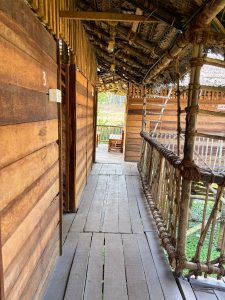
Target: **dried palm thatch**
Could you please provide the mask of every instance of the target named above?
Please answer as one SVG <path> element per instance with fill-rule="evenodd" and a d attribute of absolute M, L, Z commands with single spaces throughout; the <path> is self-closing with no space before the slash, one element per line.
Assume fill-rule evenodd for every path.
<path fill-rule="evenodd" d="M 158 0 L 143 0 L 145 1 L 131 0 L 124 1 L 122 0 L 80 0 L 76 2 L 77 10 L 84 11 L 91 11 L 114 12 L 126 14 L 134 14 L 143 15 L 147 18 L 154 17 L 156 22 L 149 23 L 133 22 L 82 21 L 91 42 L 98 60 L 99 78 L 99 85 L 103 90 L 109 82 L 115 86 L 119 76 L 121 82 L 132 82 L 136 84 L 157 85 L 170 83 L 175 80 L 175 66 L 174 57 L 165 62 L 168 54 L 173 53 L 170 50 L 175 46 L 183 50 L 175 49 L 174 53 L 179 53 L 181 75 L 185 74 L 189 67 L 189 61 L 191 53 L 191 45 L 184 34 L 185 31 L 190 36 L 190 26 L 195 22 L 199 25 L 205 26 L 211 23 L 209 15 L 210 8 L 205 10 L 209 1 L 195 0 L 172 0 L 168 1 Z M 223 1 L 219 1 L 219 8 L 213 4 L 212 9 L 221 11 L 213 21 L 211 27 L 212 31 L 225 34 L 224 25 L 225 21 L 222 9 Z M 225 55 L 225 42 L 223 41 L 216 47 L 209 44 L 205 43 L 205 52 L 211 51 Z M 157 68 L 161 60 L 163 63 L 163 72 L 158 72 Z M 198 17 L 199 12 L 202 18 Z"/>

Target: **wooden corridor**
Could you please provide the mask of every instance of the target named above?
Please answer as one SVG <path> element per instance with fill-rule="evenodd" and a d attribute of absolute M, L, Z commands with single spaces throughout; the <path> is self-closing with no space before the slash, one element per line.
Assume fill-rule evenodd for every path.
<path fill-rule="evenodd" d="M 72 299 L 101 300 L 120 299 L 143 300 L 182 299 L 181 295 L 173 275 L 170 270 L 163 252 L 159 245 L 156 230 L 140 185 L 136 164 L 94 164 L 88 183 L 83 193 L 81 205 L 74 220 L 70 220 L 71 224 L 68 234 L 65 238 L 63 254 L 59 259 L 48 287 L 44 296 L 46 300 Z M 68 220 L 74 217 L 70 215 Z"/>

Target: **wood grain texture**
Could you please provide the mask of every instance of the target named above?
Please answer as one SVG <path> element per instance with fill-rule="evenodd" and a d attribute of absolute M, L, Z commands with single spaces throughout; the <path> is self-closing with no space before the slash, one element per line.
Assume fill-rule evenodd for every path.
<path fill-rule="evenodd" d="M 79 234 L 76 232 L 69 232 L 68 236 L 63 247 L 63 254 L 60 258 L 59 256 L 57 263 L 55 267 L 47 288 L 44 294 L 43 299 L 44 300 L 63 300 L 71 267 L 73 262 L 74 255 L 77 245 L 79 237 Z"/>
<path fill-rule="evenodd" d="M 126 115 L 125 138 L 125 161 L 138 161 L 140 157 L 140 146 L 141 142 L 140 133 L 142 126 L 143 98 L 133 98 L 128 96 L 127 102 Z M 177 132 L 177 108 L 176 99 L 171 98 L 168 103 L 161 118 L 161 122 L 157 129 L 160 128 L 161 132 L 166 132 L 168 131 Z M 220 133 L 225 131 L 224 119 L 213 116 L 206 116 L 199 113 L 197 119 L 197 130 L 206 133 Z M 147 105 L 147 120 L 158 121 L 159 119 L 159 115 L 161 112 L 162 106 L 158 106 L 164 104 L 165 99 L 161 99 L 156 97 L 156 98 L 146 98 L 146 102 L 151 105 Z M 199 104 L 200 109 L 205 109 L 218 111 L 217 105 L 221 104 L 222 97 L 215 97 L 209 92 L 202 90 L 202 96 L 200 97 Z M 181 98 L 181 109 L 184 110 L 187 105 L 187 95 Z M 147 122 L 147 131 L 154 130 L 156 123 Z M 181 126 L 182 130 L 185 130 L 185 114 L 181 114 Z M 208 96 L 204 96 L 205 92 Z"/>
<path fill-rule="evenodd" d="M 57 104 L 48 102 L 48 96 L 44 93 L 25 88 L 19 86 L 9 85 L 6 83 L 0 81 L 0 125 L 6 125 L 18 123 L 25 123 L 53 119 L 57 119 Z"/>
<path fill-rule="evenodd" d="M 2 251 L 2 239 L 1 234 L 2 236 L 1 231 L 1 213 L 0 215 L 0 300 L 5 300 L 5 296 L 4 283 L 3 268 Z"/>
<path fill-rule="evenodd" d="M 54 118 L 54 120 L 29 123 L 15 125 L 1 126 L 0 129 L 0 137 L 1 135 L 0 144 L 0 169 L 11 163 L 20 159 L 52 143 L 58 139 L 58 120 Z"/>
<path fill-rule="evenodd" d="M 45 173 L 49 167 L 53 165 L 58 159 L 58 146 L 56 143 L 52 143 L 52 144 L 37 151 L 14 163 L 7 167 L 0 170 L 0 178 L 1 184 L 0 189 L 0 193 L 2 196 L 2 200 L 0 204 L 0 211 L 4 208 L 15 198 L 33 183 L 39 177 Z M 10 178 L 10 181 L 7 179 Z"/>
<path fill-rule="evenodd" d="M 2 228 L 2 243 L 3 245 L 6 241 L 23 221 L 24 219 L 30 212 L 47 191 L 58 178 L 58 168 L 59 170 L 58 162 L 57 162 L 51 167 L 27 189 L 18 197 L 13 201 L 9 207 L 2 211 L 2 220 L 1 224 Z"/>
<path fill-rule="evenodd" d="M 42 298 L 43 290 L 44 285 L 45 285 L 55 263 L 58 256 L 59 256 L 58 237 L 58 231 L 59 231 L 58 227 L 57 227 L 54 234 L 52 234 L 52 238 L 51 240 L 45 249 L 34 270 L 31 276 L 29 281 L 27 283 L 26 287 L 25 287 L 21 296 L 22 299 L 30 300 L 32 296 L 34 300 L 38 300 Z"/>
<path fill-rule="evenodd" d="M 58 196 L 51 204 L 46 211 L 42 218 L 40 218 L 38 224 L 34 228 L 26 241 L 26 246 L 23 251 L 19 251 L 5 272 L 5 288 L 7 296 L 13 298 L 23 291 L 33 271 L 33 267 L 36 266 L 41 255 L 48 243 L 52 238 L 53 234 L 56 229 L 59 220 L 58 213 Z M 35 243 L 34 237 L 40 241 Z M 15 265 L 17 266 L 15 269 Z"/>
<path fill-rule="evenodd" d="M 25 32 L 30 39 L 32 40 L 45 52 L 56 62 L 56 47 L 54 39 L 52 37 L 46 30 L 42 25 L 41 27 L 39 21 L 34 15 L 24 1 L 2 0 L 0 4 L 0 9 L 6 17 L 11 18 L 20 29 Z M 23 14 L 17 13 L 23 11 Z M 41 44 L 40 41 L 40 36 L 41 38 Z"/>
<path fill-rule="evenodd" d="M 58 193 L 58 188 L 59 184 L 57 180 L 43 196 L 42 198 L 32 210 L 20 225 L 16 228 L 15 232 L 14 232 L 3 246 L 2 251 L 3 258 L 4 262 L 4 270 L 6 270 L 11 262 L 17 254 L 22 248 L 27 239 L 32 232 L 34 226 L 36 226 L 39 222 L 39 221 L 46 212 L 52 201 Z M 16 248 L 14 247 L 15 243 L 17 246 Z"/>
<path fill-rule="evenodd" d="M 126 283 L 125 267 L 124 262 L 123 252 L 122 239 L 120 234 L 116 235 L 117 234 L 106 234 L 105 241 L 106 246 L 105 247 L 105 270 L 104 293 L 104 299 L 108 300 L 117 299 L 125 300 L 128 299 L 128 295 Z"/>
<path fill-rule="evenodd" d="M 17 48 L 9 42 L 0 36 L 0 52 L 1 56 L 0 65 L 0 77 L 2 82 L 13 85 L 17 85 L 26 88 L 45 93 L 48 93 L 48 88 L 56 88 L 56 84 L 57 76 L 56 70 L 52 71 L 46 68 L 39 62 L 38 62 L 28 55 L 21 50 Z M 5 64 L 4 62 L 10 61 L 11 57 L 14 57 L 14 61 L 13 65 L 9 64 Z M 16 71 L 17 76 L 14 75 Z"/>
<path fill-rule="evenodd" d="M 96 300 L 101 299 L 102 295 L 102 281 L 103 265 L 104 259 L 103 255 L 104 239 L 104 234 L 98 233 L 94 233 L 92 239 L 92 240 L 89 259 L 85 290 L 84 296 L 84 300 Z"/>
<path fill-rule="evenodd" d="M 79 237 L 76 253 L 71 270 L 70 275 L 65 295 L 65 300 L 75 299 L 79 300 L 83 299 L 85 283 L 86 276 L 86 272 L 88 261 L 89 254 L 92 235 L 91 233 L 81 233 Z"/>
<path fill-rule="evenodd" d="M 3 269 L 5 274 L 0 279 L 4 278 L 6 299 L 35 299 L 40 295 L 55 257 L 58 252 L 59 229 L 57 225 L 59 220 L 59 201 L 57 196 L 59 192 L 58 147 L 58 134 L 57 105 L 48 101 L 48 89 L 57 87 L 56 43 L 31 10 L 24 0 L 1 0 L 0 5 L 0 133 L 1 138 L 0 145 L 0 176 L 1 184 L 0 191 L 1 195 L 0 208 L 2 237 L 1 235 Z"/>

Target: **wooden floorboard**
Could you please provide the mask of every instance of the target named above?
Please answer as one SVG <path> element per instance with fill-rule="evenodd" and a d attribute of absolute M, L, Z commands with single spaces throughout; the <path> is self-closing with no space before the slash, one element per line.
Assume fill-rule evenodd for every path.
<path fill-rule="evenodd" d="M 44 295 L 43 300 L 63 300 L 67 285 L 67 283 L 70 273 L 70 271 L 74 257 L 76 249 L 79 236 L 79 233 L 75 232 L 69 232 L 63 247 L 63 256 L 59 257 L 57 263 L 55 267 L 47 288 Z"/>
<path fill-rule="evenodd" d="M 201 289 L 196 288 L 195 287 L 194 292 L 196 296 L 197 300 L 218 300 L 217 296 L 216 295 L 212 289 L 207 290 L 205 289 L 201 290 Z"/>
<path fill-rule="evenodd" d="M 137 237 L 138 244 L 141 258 L 143 266 L 145 273 L 146 280 L 149 292 L 151 299 L 163 300 L 165 299 L 162 290 L 161 284 L 158 275 L 156 266 L 155 266 L 153 258 L 151 253 L 149 247 L 148 243 L 144 234 L 138 234 Z"/>
<path fill-rule="evenodd" d="M 150 298 L 147 284 L 140 254 L 137 241 L 135 235 L 131 235 L 125 234 L 123 236 L 123 242 L 125 262 L 126 269 L 127 281 L 129 300 L 135 300 L 140 299 L 145 300 L 149 300 Z"/>
<path fill-rule="evenodd" d="M 129 209 L 131 222 L 132 230 L 133 233 L 142 233 L 144 232 L 143 225 L 139 211 L 138 206 L 133 188 L 132 177 L 130 176 L 126 176 L 127 192 L 128 193 Z"/>
<path fill-rule="evenodd" d="M 80 233 L 79 235 L 79 239 L 75 255 L 71 269 L 69 278 L 68 282 L 64 299 L 67 300 L 83 300 L 84 293 L 86 282 L 87 265 L 88 263 L 90 248 L 91 244 L 92 234 L 90 233 Z"/>
<path fill-rule="evenodd" d="M 100 233 L 94 233 L 92 239 L 91 247 L 90 252 L 87 275 L 85 291 L 84 296 L 84 300 L 97 300 L 102 299 L 103 274 L 104 254 L 103 250 L 104 248 L 104 234 Z"/>
<path fill-rule="evenodd" d="M 115 300 L 113 299 L 128 300 L 127 289 L 125 271 L 124 259 L 122 241 L 120 234 L 105 234 L 105 257 L 104 280 L 104 300 Z"/>
<path fill-rule="evenodd" d="M 225 300 L 225 292 L 223 291 L 214 290 L 215 295 L 217 296 L 218 300 Z"/>
<path fill-rule="evenodd" d="M 178 286 L 160 244 L 156 228 L 138 177 L 136 164 L 120 164 L 104 163 L 102 164 L 94 164 L 86 186 L 83 192 L 81 202 L 76 215 L 66 215 L 64 222 L 64 231 L 65 242 L 63 248 L 63 255 L 59 258 L 44 295 L 44 300 L 82 300 L 159 300 L 179 300 L 183 299 L 194 300 L 198 299 L 205 300 L 225 300 L 224 291 L 220 288 L 211 288 L 208 293 L 201 288 L 194 287 L 187 282 L 183 282 Z M 179 289 L 183 290 L 182 295 Z"/>
<path fill-rule="evenodd" d="M 86 223 L 86 221 L 89 211 L 91 205 L 94 197 L 96 188 L 99 180 L 98 176 L 91 175 L 88 179 L 88 183 L 85 188 L 82 194 L 81 201 L 79 208 L 73 223 L 71 227 L 71 231 L 82 232 Z"/>
<path fill-rule="evenodd" d="M 183 296 L 185 300 L 195 300 L 197 299 L 195 294 L 190 283 L 185 279 L 181 278 L 179 278 L 177 279 L 181 288 Z"/>
<path fill-rule="evenodd" d="M 75 217 L 75 214 L 73 213 L 67 213 L 63 215 L 63 222 L 62 220 L 63 226 L 62 225 L 63 230 L 62 231 L 63 243 L 65 242 L 66 238 L 71 227 Z"/>
<path fill-rule="evenodd" d="M 157 233 L 153 231 L 154 232 L 146 232 L 146 234 L 151 252 L 153 257 L 154 262 L 157 267 L 157 271 L 160 281 L 165 299 L 169 299 L 168 300 L 172 299 L 181 300 L 182 298 L 181 294 L 178 287 L 174 277 L 171 271 L 168 263 L 164 253 L 160 245 L 160 244 Z"/>
<path fill-rule="evenodd" d="M 107 197 L 109 176 L 108 175 L 104 176 L 100 175 L 99 178 L 97 186 L 95 191 L 93 200 L 89 211 L 88 214 L 85 227 L 85 231 L 92 232 L 100 232 L 100 230 L 102 222 L 102 215 L 104 208 L 104 204 L 106 197 Z M 79 215 L 79 210 L 78 213 Z"/>

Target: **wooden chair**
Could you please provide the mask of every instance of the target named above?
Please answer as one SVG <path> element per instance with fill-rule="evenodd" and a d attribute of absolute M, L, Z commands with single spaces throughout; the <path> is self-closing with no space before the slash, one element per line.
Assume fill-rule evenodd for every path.
<path fill-rule="evenodd" d="M 112 134 L 109 136 L 108 147 L 108 152 L 113 151 L 118 151 L 122 153 L 123 153 L 123 143 L 124 137 L 124 133 L 123 130 L 121 135 Z"/>

